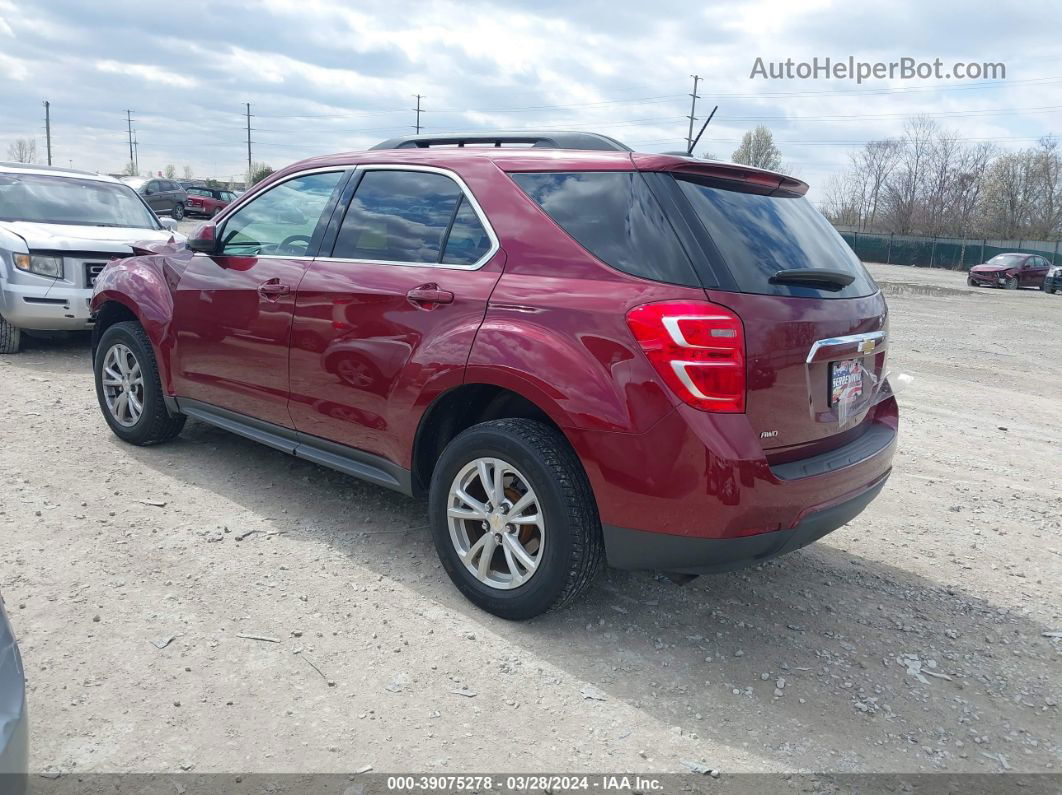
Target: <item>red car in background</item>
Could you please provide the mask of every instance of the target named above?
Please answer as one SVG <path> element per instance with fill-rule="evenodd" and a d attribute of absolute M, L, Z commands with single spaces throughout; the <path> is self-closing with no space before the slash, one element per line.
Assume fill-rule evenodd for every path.
<path fill-rule="evenodd" d="M 1031 287 L 1040 288 L 1051 266 L 1047 259 L 1042 256 L 1022 253 L 1003 253 L 992 258 L 986 263 L 972 267 L 969 272 L 967 282 L 969 286 L 996 286 L 1008 289 L 1017 289 L 1021 287 Z"/>
<path fill-rule="evenodd" d="M 190 416 L 396 491 L 427 497 L 431 530 L 443 566 L 460 591 L 485 610 L 513 620 L 532 617 L 582 594 L 605 559 L 614 567 L 698 574 L 747 566 L 807 545 L 853 519 L 880 493 L 891 471 L 899 414 L 886 380 L 887 308 L 881 291 L 841 237 L 805 197 L 806 183 L 765 170 L 680 156 L 636 153 L 613 139 L 587 133 L 421 136 L 384 142 L 370 151 L 303 160 L 268 177 L 181 245 L 109 263 L 96 282 L 93 356 L 98 399 L 105 420 L 118 437 L 138 446 L 171 440 Z"/>
<path fill-rule="evenodd" d="M 190 216 L 200 216 L 208 218 L 212 218 L 236 199 L 236 194 L 232 191 L 222 189 L 203 187 L 186 187 L 188 197 L 185 205 L 185 213 Z"/>

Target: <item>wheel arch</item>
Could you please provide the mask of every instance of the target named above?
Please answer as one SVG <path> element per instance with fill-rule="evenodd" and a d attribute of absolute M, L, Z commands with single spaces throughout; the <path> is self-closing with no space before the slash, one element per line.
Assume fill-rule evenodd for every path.
<path fill-rule="evenodd" d="M 486 382 L 463 383 L 437 396 L 422 415 L 414 437 L 412 460 L 412 486 L 414 495 L 425 496 L 437 461 L 446 445 L 461 432 L 474 425 L 493 420 L 518 418 L 536 420 L 554 428 L 571 444 L 563 426 L 561 417 L 545 408 L 541 401 L 508 387 Z"/>

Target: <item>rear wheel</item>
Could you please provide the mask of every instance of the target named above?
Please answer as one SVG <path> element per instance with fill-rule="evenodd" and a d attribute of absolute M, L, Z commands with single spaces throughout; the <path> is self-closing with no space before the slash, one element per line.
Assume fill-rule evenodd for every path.
<path fill-rule="evenodd" d="M 1005 281 L 1005 288 L 1009 290 L 1017 290 L 1019 285 L 1017 277 L 1013 276 L 1008 276 Z"/>
<path fill-rule="evenodd" d="M 19 352 L 21 343 L 21 330 L 12 325 L 0 315 L 0 354 L 13 354 Z"/>
<path fill-rule="evenodd" d="M 576 455 L 561 434 L 546 424 L 526 419 L 506 419 L 479 424 L 461 433 L 446 447 L 434 471 L 429 494 L 431 526 L 436 549 L 451 580 L 467 598 L 482 609 L 506 619 L 523 620 L 567 604 L 584 592 L 603 563 L 603 546 L 600 522 L 589 483 Z"/>
<path fill-rule="evenodd" d="M 156 362 L 148 337 L 139 323 L 128 321 L 110 326 L 101 336 L 94 363 L 97 397 L 105 419 L 115 434 L 124 441 L 138 445 L 149 445 L 169 440 L 179 434 L 187 419 L 183 415 L 171 416 L 166 408 Z"/>

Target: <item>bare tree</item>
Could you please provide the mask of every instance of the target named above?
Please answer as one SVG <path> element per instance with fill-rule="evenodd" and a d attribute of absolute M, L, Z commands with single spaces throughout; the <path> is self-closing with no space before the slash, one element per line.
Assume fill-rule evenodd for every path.
<path fill-rule="evenodd" d="M 191 167 L 186 164 L 183 168 L 183 176 L 185 180 L 193 180 L 193 172 Z"/>
<path fill-rule="evenodd" d="M 732 162 L 748 165 L 771 170 L 780 170 L 782 165 L 782 154 L 774 143 L 772 134 L 767 127 L 760 125 L 753 130 L 745 133 L 739 146 L 732 155 Z"/>
<path fill-rule="evenodd" d="M 174 164 L 169 164 L 165 166 L 164 172 L 164 176 L 168 179 L 175 179 L 177 174 L 177 170 Z"/>
<path fill-rule="evenodd" d="M 20 163 L 31 163 L 35 162 L 37 157 L 36 142 L 34 139 L 17 139 L 8 147 L 8 157 L 10 161 Z"/>

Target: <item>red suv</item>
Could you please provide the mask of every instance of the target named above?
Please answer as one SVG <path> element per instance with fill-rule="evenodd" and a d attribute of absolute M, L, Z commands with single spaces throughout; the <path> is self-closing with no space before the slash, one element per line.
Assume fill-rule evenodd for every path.
<path fill-rule="evenodd" d="M 799 548 L 850 521 L 880 492 L 891 470 L 899 414 L 885 377 L 887 310 L 882 294 L 846 244 L 805 198 L 805 183 L 763 170 L 678 156 L 635 153 L 612 139 L 583 132 L 544 135 L 421 137 L 385 142 L 372 150 L 304 160 L 275 174 L 197 230 L 184 249 L 171 245 L 109 264 L 96 283 L 93 357 L 97 392 L 104 418 L 120 439 L 140 445 L 170 440 L 190 416 L 391 489 L 427 497 L 435 545 L 450 579 L 473 603 L 499 616 L 521 620 L 568 602 L 585 590 L 605 559 L 615 567 L 697 574 L 737 568 Z"/>

